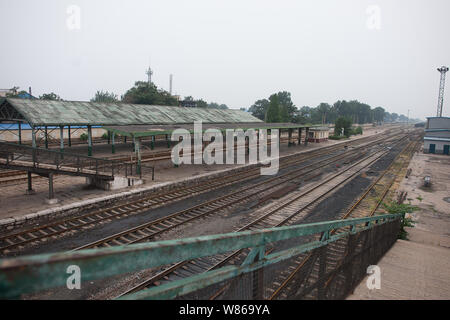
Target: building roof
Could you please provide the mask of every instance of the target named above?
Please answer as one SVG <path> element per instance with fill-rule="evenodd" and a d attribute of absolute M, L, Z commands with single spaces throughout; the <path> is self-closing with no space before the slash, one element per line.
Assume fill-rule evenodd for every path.
<path fill-rule="evenodd" d="M 262 121 L 248 113 L 240 110 L 200 108 L 186 108 L 174 106 L 140 105 L 135 104 L 115 103 L 78 102 L 74 101 L 54 101 L 31 99 L 17 99 L 7 98 L 0 102 L 0 110 L 9 108 L 9 114 L 16 112 L 20 114 L 28 123 L 34 126 L 81 125 L 103 125 L 107 126 L 122 125 L 162 125 L 191 124 L 195 121 L 201 121 L 205 123 L 262 123 Z M 8 120 L 0 112 L 0 120 Z"/>
<path fill-rule="evenodd" d="M 442 117 L 427 117 L 427 119 L 434 119 L 439 118 L 450 119 L 450 117 L 440 116 Z"/>
<path fill-rule="evenodd" d="M 181 124 L 179 125 L 145 125 L 123 126 L 106 126 L 104 129 L 123 136 L 134 137 L 141 137 L 159 135 L 170 134 L 177 129 L 184 129 L 190 132 L 194 131 L 194 124 Z M 208 124 L 202 123 L 202 131 L 209 129 L 217 129 L 223 131 L 227 129 L 241 129 L 245 130 L 252 129 L 288 129 L 290 128 L 295 129 L 309 127 L 309 125 L 302 125 L 291 123 L 273 123 L 256 122 L 252 123 L 234 123 Z"/>
<path fill-rule="evenodd" d="M 310 130 L 313 131 L 330 131 L 330 128 L 329 127 L 319 126 L 317 127 L 311 127 Z"/>
<path fill-rule="evenodd" d="M 432 137 L 424 137 L 424 140 L 429 141 L 443 141 L 450 142 L 450 138 L 433 137 Z"/>

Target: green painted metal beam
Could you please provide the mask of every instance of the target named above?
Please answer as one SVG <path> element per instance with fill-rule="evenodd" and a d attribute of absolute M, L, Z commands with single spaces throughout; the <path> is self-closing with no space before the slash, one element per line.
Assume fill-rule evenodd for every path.
<path fill-rule="evenodd" d="M 171 130 L 152 130 L 150 129 L 146 131 L 130 131 L 126 130 L 126 125 L 123 129 L 116 127 L 112 127 L 106 126 L 102 128 L 108 131 L 113 132 L 119 135 L 132 138 L 133 136 L 137 138 L 138 137 L 144 137 L 164 135 L 171 135 L 175 129 Z M 264 129 L 268 130 L 277 129 L 298 129 L 299 127 L 304 128 L 310 128 L 321 127 L 318 125 L 302 125 L 294 124 L 286 126 L 276 126 L 275 124 L 272 126 L 259 126 L 256 122 L 254 127 L 249 128 L 245 128 L 244 131 L 251 130 L 260 130 Z M 194 130 L 190 129 L 185 129 L 192 135 L 194 132 Z M 227 129 L 223 129 L 219 129 L 224 135 Z M 207 129 L 202 130 L 203 134 Z M 231 126 L 228 129 L 233 129 Z"/>
<path fill-rule="evenodd" d="M 36 292 L 47 289 L 65 285 L 68 275 L 65 270 L 71 265 L 76 265 L 80 267 L 83 281 L 99 279 L 187 260 L 229 252 L 245 248 L 261 247 L 271 243 L 307 235 L 320 234 L 332 230 L 345 227 L 352 227 L 353 233 L 363 229 L 354 228 L 360 224 L 365 228 L 372 228 L 376 224 L 403 218 L 402 214 L 384 215 L 366 218 L 341 220 L 252 231 L 189 238 L 114 247 L 110 248 L 85 250 L 76 252 L 54 253 L 0 260 L 0 298 L 15 298 L 24 293 Z M 323 245 L 347 234 L 337 234 L 319 243 Z M 286 259 L 285 255 L 277 257 L 278 252 L 266 257 L 264 261 L 268 259 Z M 290 256 L 298 254 L 300 249 L 291 248 Z M 314 242 L 309 246 L 316 246 Z"/>

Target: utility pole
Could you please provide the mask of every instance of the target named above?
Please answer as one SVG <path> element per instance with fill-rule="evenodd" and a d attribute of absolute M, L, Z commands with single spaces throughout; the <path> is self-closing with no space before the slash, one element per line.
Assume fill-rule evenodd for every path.
<path fill-rule="evenodd" d="M 408 109 L 407 122 L 407 128 L 409 132 L 409 123 L 410 113 L 410 109 Z"/>
<path fill-rule="evenodd" d="M 441 66 L 443 67 L 437 69 L 440 73 L 441 75 L 440 80 L 439 95 L 438 100 L 437 117 L 442 117 L 443 101 L 444 96 L 445 80 L 445 75 L 448 70 L 449 72 L 449 68 L 444 66 Z"/>
<path fill-rule="evenodd" d="M 172 94 L 172 88 L 173 80 L 173 76 L 174 75 L 170 74 L 170 87 L 169 92 L 171 96 Z"/>

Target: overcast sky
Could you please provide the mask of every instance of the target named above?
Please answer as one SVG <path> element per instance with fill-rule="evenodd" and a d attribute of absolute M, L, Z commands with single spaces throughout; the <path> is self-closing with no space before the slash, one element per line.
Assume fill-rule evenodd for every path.
<path fill-rule="evenodd" d="M 52 0 L 0 0 L 0 88 L 20 87 L 27 90 L 30 85 L 35 96 L 53 91 L 66 100 L 90 100 L 98 89 L 112 91 L 120 96 L 138 80 L 146 80 L 145 71 L 150 62 L 154 72 L 153 81 L 159 87 L 169 90 L 169 73 L 174 75 L 174 93 L 226 104 L 232 108 L 248 107 L 255 101 L 278 91 L 289 91 L 296 106 L 316 106 L 321 102 L 332 103 L 340 99 L 356 99 L 374 106 L 383 106 L 387 111 L 406 114 L 411 108 L 411 118 L 435 116 L 438 97 L 439 75 L 436 68 L 442 65 L 450 66 L 450 0 L 392 0 L 380 1 L 350 0 L 256 1 L 240 0 L 214 1 L 98 0 L 78 1 Z M 450 87 L 447 83 L 447 97 L 444 101 L 444 116 L 450 116 Z M 80 11 L 78 25 L 77 7 Z"/>

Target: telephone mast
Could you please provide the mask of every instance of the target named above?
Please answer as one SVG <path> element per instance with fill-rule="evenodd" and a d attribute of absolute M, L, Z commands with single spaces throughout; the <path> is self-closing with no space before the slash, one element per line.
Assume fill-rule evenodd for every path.
<path fill-rule="evenodd" d="M 441 66 L 443 67 L 437 69 L 440 73 L 441 75 L 440 80 L 439 95 L 438 100 L 437 117 L 442 117 L 443 101 L 444 96 L 445 80 L 445 75 L 448 70 L 449 72 L 449 68 L 444 66 Z"/>

